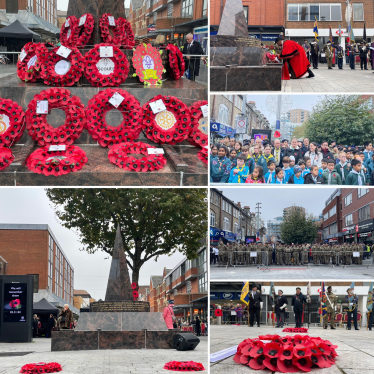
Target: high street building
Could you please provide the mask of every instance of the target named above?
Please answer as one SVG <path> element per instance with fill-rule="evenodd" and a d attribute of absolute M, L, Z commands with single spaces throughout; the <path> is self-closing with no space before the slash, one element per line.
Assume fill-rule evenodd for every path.
<path fill-rule="evenodd" d="M 290 214 L 296 211 L 301 211 L 304 215 L 305 213 L 305 208 L 300 206 L 298 206 L 292 205 L 294 206 L 284 208 L 283 211 L 283 218 L 285 218 Z"/>
<path fill-rule="evenodd" d="M 268 241 L 272 241 L 270 240 L 274 237 L 275 240 L 280 240 L 281 236 L 281 231 L 280 227 L 283 221 L 283 217 L 276 217 L 275 219 L 267 221 L 267 235 Z"/>
<path fill-rule="evenodd" d="M 331 243 L 337 243 L 341 244 L 343 242 L 342 225 L 341 207 L 342 203 L 342 189 L 341 188 L 334 190 L 334 192 L 325 203 L 325 207 L 323 210 L 323 239 Z"/>
<path fill-rule="evenodd" d="M 289 111 L 288 110 L 287 116 L 292 123 L 299 123 L 301 124 L 308 120 L 310 113 L 310 111 L 302 109 L 293 109 Z"/>

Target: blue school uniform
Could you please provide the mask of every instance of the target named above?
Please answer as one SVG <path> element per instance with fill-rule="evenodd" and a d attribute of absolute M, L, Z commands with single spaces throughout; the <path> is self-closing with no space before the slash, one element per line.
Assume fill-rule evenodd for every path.
<path fill-rule="evenodd" d="M 276 176 L 271 183 L 276 184 L 286 184 L 284 176 L 283 179 L 280 181 Z"/>
<path fill-rule="evenodd" d="M 325 170 L 327 170 L 327 168 L 325 169 L 320 168 L 318 174 L 319 177 L 322 177 L 322 175 Z"/>
<path fill-rule="evenodd" d="M 272 172 L 268 171 L 265 175 L 265 183 L 272 183 L 273 181 L 276 177 L 275 170 Z M 269 180 L 270 178 L 270 182 Z"/>
<path fill-rule="evenodd" d="M 284 172 L 284 179 L 286 183 L 287 183 L 290 177 L 293 173 L 293 169 L 292 169 L 288 167 L 289 168 L 284 169 L 286 168 L 283 168 Z"/>
<path fill-rule="evenodd" d="M 310 173 L 310 170 L 307 168 L 303 170 L 301 174 L 301 177 L 303 177 L 307 174 Z"/>
<path fill-rule="evenodd" d="M 252 174 L 255 166 L 255 162 L 253 158 L 248 155 L 247 159 L 245 163 L 245 166 L 247 166 L 249 170 L 249 173 Z"/>
<path fill-rule="evenodd" d="M 294 184 L 304 184 L 304 177 L 305 176 L 301 175 L 298 177 L 295 176 L 297 175 L 293 175 Z M 309 170 L 306 174 L 310 173 L 310 172 Z"/>
<path fill-rule="evenodd" d="M 248 167 L 244 166 L 240 169 L 239 168 L 237 165 L 236 167 L 232 169 L 230 175 L 228 183 L 245 183 L 246 179 L 247 178 L 249 174 L 249 170 Z M 234 175 L 234 170 L 238 170 L 238 173 Z"/>
<path fill-rule="evenodd" d="M 231 165 L 231 169 L 235 168 L 237 165 L 237 160 L 236 156 L 235 158 L 231 158 L 230 156 Z"/>
<path fill-rule="evenodd" d="M 222 183 L 227 183 L 228 180 L 230 175 L 231 169 L 231 162 L 229 158 L 225 157 L 215 157 L 217 158 L 212 158 L 210 161 L 210 180 L 211 182 Z"/>

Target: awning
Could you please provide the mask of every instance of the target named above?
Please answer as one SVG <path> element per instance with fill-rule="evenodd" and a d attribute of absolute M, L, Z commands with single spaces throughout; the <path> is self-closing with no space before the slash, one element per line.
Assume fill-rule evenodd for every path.
<path fill-rule="evenodd" d="M 48 290 L 44 289 L 39 289 L 38 293 L 34 293 L 33 298 L 34 303 L 38 302 L 44 298 L 51 304 L 56 307 L 60 309 L 62 309 L 67 302 L 63 299 Z M 79 316 L 80 315 L 80 311 L 72 305 L 69 305 L 69 309 L 75 314 Z"/>
<path fill-rule="evenodd" d="M 189 26 L 195 28 L 193 27 L 206 26 L 208 25 L 208 18 L 206 17 L 202 17 L 202 18 L 194 20 L 191 20 L 174 26 L 174 28 Z"/>
<path fill-rule="evenodd" d="M 39 301 L 33 304 L 33 313 L 36 314 L 58 314 L 60 310 L 51 304 L 44 298 Z"/>
<path fill-rule="evenodd" d="M 1 29 L 0 30 L 0 37 L 11 38 L 28 38 L 41 39 L 40 35 L 34 32 L 26 27 L 20 22 L 17 20 L 11 24 Z"/>

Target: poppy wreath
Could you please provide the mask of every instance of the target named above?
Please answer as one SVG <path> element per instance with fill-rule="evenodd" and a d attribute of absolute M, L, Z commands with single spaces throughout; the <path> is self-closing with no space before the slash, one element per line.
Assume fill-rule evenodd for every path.
<path fill-rule="evenodd" d="M 147 138 L 157 143 L 166 143 L 175 144 L 187 139 L 189 133 L 191 128 L 191 115 L 187 105 L 176 97 L 172 96 L 166 96 L 158 95 L 143 105 L 143 129 Z M 161 99 L 166 107 L 166 111 L 164 111 L 154 114 L 150 106 L 150 103 Z"/>
<path fill-rule="evenodd" d="M 26 161 L 26 165 L 29 170 L 35 173 L 42 174 L 48 176 L 52 175 L 57 176 L 63 175 L 80 170 L 87 163 L 88 159 L 85 152 L 79 147 L 72 145 L 68 145 L 64 151 L 49 152 L 49 146 L 43 147 L 38 149 L 31 154 Z"/>
<path fill-rule="evenodd" d="M 223 312 L 222 309 L 216 309 L 215 312 L 215 316 L 218 317 L 222 317 L 223 316 Z"/>
<path fill-rule="evenodd" d="M 165 364 L 164 369 L 174 371 L 203 371 L 205 370 L 204 366 L 200 363 L 199 363 L 192 361 L 178 362 L 180 361 L 172 361 Z"/>
<path fill-rule="evenodd" d="M 201 101 L 198 101 L 192 104 L 189 108 L 191 115 L 191 123 L 192 127 L 188 137 L 188 141 L 193 145 L 200 147 L 208 146 L 208 119 L 206 118 L 204 124 L 204 119 L 201 107 L 209 103 L 205 100 Z M 204 132 L 204 125 L 206 129 Z"/>
<path fill-rule="evenodd" d="M 162 155 L 148 155 L 148 149 L 151 148 L 155 149 L 156 148 L 146 143 L 138 142 L 127 142 L 117 145 L 113 146 L 108 153 L 108 157 L 111 163 L 112 163 L 123 169 L 131 171 L 144 172 L 158 170 L 163 168 L 167 164 L 166 158 Z M 131 154 L 141 154 L 145 156 L 139 159 L 132 156 L 128 156 Z"/>
<path fill-rule="evenodd" d="M 246 365 L 253 369 L 258 370 L 268 369 L 272 371 L 277 371 L 285 373 L 291 373 L 300 371 L 305 372 L 310 372 L 312 367 L 323 368 L 327 368 L 335 364 L 336 350 L 337 346 L 332 344 L 330 341 L 306 335 L 282 336 L 276 335 L 266 335 L 253 339 L 247 339 L 241 342 L 237 348 L 237 352 L 233 358 L 236 363 Z M 268 343 L 263 341 L 269 341 Z"/>
<path fill-rule="evenodd" d="M 121 21 L 117 20 L 115 21 L 116 25 L 114 26 L 110 26 L 108 17 L 113 16 L 109 13 L 106 13 L 101 16 L 99 24 L 102 38 L 105 43 L 109 43 L 117 46 L 121 46 L 124 35 L 123 23 Z M 114 37 L 110 34 L 110 28 L 113 28 L 113 31 Z"/>
<path fill-rule="evenodd" d="M 123 35 L 122 44 L 124 47 L 125 48 L 132 49 L 135 45 L 135 39 L 134 35 L 130 22 L 129 22 L 125 19 L 121 17 L 117 20 L 120 21 L 122 23 Z"/>
<path fill-rule="evenodd" d="M 25 365 L 21 368 L 20 373 L 32 374 L 37 373 L 50 373 L 62 371 L 62 368 L 60 364 L 55 362 L 47 363 L 39 362 L 41 363 L 37 363 L 27 364 Z"/>
<path fill-rule="evenodd" d="M 60 40 L 62 45 L 69 48 L 74 47 L 76 46 L 77 38 L 76 30 L 78 23 L 77 19 L 75 16 L 71 16 L 66 19 L 69 20 L 69 27 L 65 27 L 66 21 L 62 26 L 60 32 Z"/>
<path fill-rule="evenodd" d="M 141 108 L 137 99 L 126 91 L 121 89 L 106 88 L 108 89 L 101 91 L 90 100 L 86 109 L 87 128 L 94 140 L 98 141 L 101 146 L 106 147 L 125 142 L 133 141 L 138 138 L 142 130 L 140 123 L 141 119 Z M 111 126 L 106 123 L 105 116 L 108 111 L 116 108 L 108 101 L 117 91 L 124 99 L 117 109 L 122 112 L 123 120 L 119 126 L 115 127 Z"/>
<path fill-rule="evenodd" d="M 23 60 L 19 59 L 17 63 L 17 74 L 20 79 L 25 82 L 34 82 L 40 77 L 41 73 L 41 68 L 44 61 L 49 52 L 44 43 L 37 43 L 29 42 L 23 47 L 23 51 L 27 54 Z M 33 66 L 28 67 L 28 63 L 35 55 L 37 58 Z"/>
<path fill-rule="evenodd" d="M 129 71 L 129 64 L 126 55 L 117 47 L 107 43 L 103 43 L 97 45 L 86 54 L 84 58 L 85 62 L 84 72 L 87 79 L 91 84 L 93 86 L 99 87 L 106 86 L 118 86 L 126 81 Z M 97 67 L 97 64 L 100 60 L 100 46 L 113 46 L 113 57 L 106 58 L 110 60 L 114 63 L 114 69 L 112 73 L 107 75 L 102 74 Z"/>
<path fill-rule="evenodd" d="M 169 52 L 169 62 L 172 73 L 175 80 L 178 80 L 184 75 L 185 71 L 185 64 L 184 62 L 183 55 L 177 46 L 173 45 L 174 44 L 169 44 L 166 48 Z"/>
<path fill-rule="evenodd" d="M 203 163 L 208 164 L 208 152 L 207 147 L 206 149 L 205 147 L 201 149 L 198 153 L 198 157 Z"/>
<path fill-rule="evenodd" d="M 86 123 L 86 118 L 84 106 L 81 102 L 80 98 L 72 95 L 70 91 L 64 88 L 52 88 L 39 92 L 29 104 L 26 113 L 26 126 L 32 139 L 37 141 L 40 146 L 51 144 L 71 144 L 81 135 Z M 37 102 L 41 100 L 48 100 L 48 109 L 54 109 L 56 108 L 64 110 L 66 117 L 64 125 L 54 128 L 47 123 L 47 114 L 36 114 Z"/>
<path fill-rule="evenodd" d="M 161 81 L 162 75 L 164 69 L 160 55 L 160 52 L 156 48 L 149 44 L 143 43 L 137 46 L 133 54 L 132 62 L 136 72 L 136 74 L 139 78 L 141 82 L 145 82 L 151 84 L 156 84 Z"/>
<path fill-rule="evenodd" d="M 306 328 L 285 328 L 281 331 L 284 332 L 301 333 L 307 333 L 308 331 L 308 329 Z"/>
<path fill-rule="evenodd" d="M 20 106 L 15 102 L 9 99 L 4 99 L 0 98 L 0 147 L 6 146 L 10 146 L 21 138 L 24 130 L 24 120 L 25 114 L 21 106 Z M 10 124 L 6 124 L 4 116 L 8 117 L 9 123 Z"/>
<path fill-rule="evenodd" d="M 80 47 L 85 47 L 89 40 L 90 40 L 92 33 L 94 29 L 94 20 L 93 16 L 89 13 L 87 13 L 83 15 L 79 18 L 86 16 L 86 19 L 84 24 L 80 26 L 79 25 L 79 19 L 77 20 L 75 30 L 74 38 L 75 44 L 74 46 L 79 48 Z"/>
<path fill-rule="evenodd" d="M 0 147 L 0 170 L 2 170 L 8 167 L 13 162 L 14 158 L 14 157 L 10 148 L 2 147 Z"/>
<path fill-rule="evenodd" d="M 61 86 L 71 86 L 75 84 L 81 77 L 83 73 L 84 67 L 84 59 L 83 57 L 77 48 L 71 48 L 71 52 L 66 59 L 56 53 L 60 47 L 56 47 L 47 55 L 46 59 L 43 64 L 41 73 L 41 77 L 46 85 Z M 55 72 L 55 65 L 62 60 L 68 60 L 71 64 L 69 71 L 64 75 L 60 75 Z"/>

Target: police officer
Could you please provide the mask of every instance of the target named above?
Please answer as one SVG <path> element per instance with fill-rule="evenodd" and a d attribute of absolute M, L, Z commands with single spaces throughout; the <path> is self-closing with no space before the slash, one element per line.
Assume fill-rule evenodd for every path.
<path fill-rule="evenodd" d="M 292 304 L 294 315 L 295 313 L 296 328 L 301 328 L 302 326 L 302 321 L 303 307 L 306 302 L 306 298 L 301 292 L 301 288 L 297 286 L 296 290 L 296 294 L 292 297 Z"/>
<path fill-rule="evenodd" d="M 327 312 L 325 316 L 324 317 L 324 329 L 327 329 L 328 325 L 328 319 L 330 315 L 330 325 L 331 329 L 335 329 L 335 311 L 337 303 L 337 297 L 332 292 L 332 287 L 328 285 L 326 296 L 327 300 L 326 304 L 327 308 Z"/>

